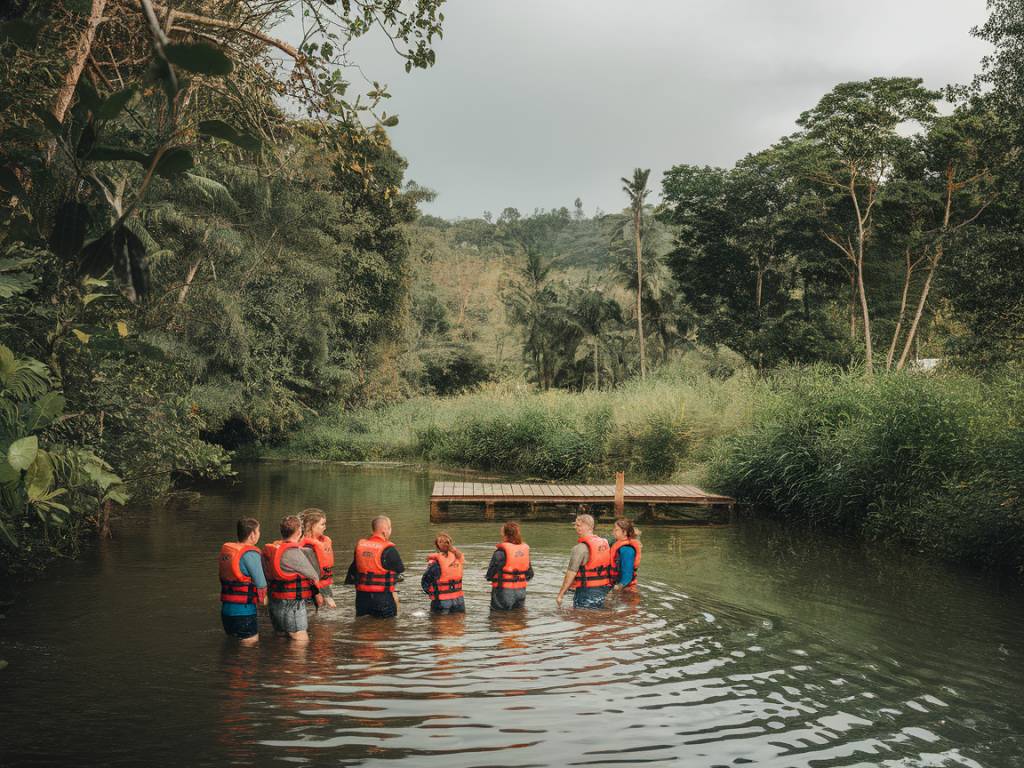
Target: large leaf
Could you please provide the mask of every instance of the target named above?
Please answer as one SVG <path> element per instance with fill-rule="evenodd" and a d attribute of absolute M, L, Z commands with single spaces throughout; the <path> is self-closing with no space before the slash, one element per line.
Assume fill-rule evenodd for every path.
<path fill-rule="evenodd" d="M 21 477 L 20 471 L 14 469 L 8 462 L 5 457 L 0 457 L 0 485 L 12 485 L 19 482 Z"/>
<path fill-rule="evenodd" d="M 259 138 L 238 131 L 226 122 L 219 120 L 206 120 L 199 123 L 198 129 L 201 134 L 225 140 L 251 152 L 258 152 L 262 144 Z"/>
<path fill-rule="evenodd" d="M 35 48 L 37 40 L 42 24 L 38 22 L 32 22 L 22 19 L 16 19 L 0 24 L 0 39 L 5 39 L 26 50 L 31 50 Z"/>
<path fill-rule="evenodd" d="M 16 273 L 0 273 L 0 299 L 9 299 L 28 292 L 35 286 L 36 279 L 31 273 L 25 272 L 18 272 Z"/>
<path fill-rule="evenodd" d="M 52 461 L 46 451 L 38 451 L 35 459 L 26 472 L 26 492 L 30 501 L 35 501 L 45 498 L 51 491 L 54 479 L 54 469 Z"/>
<path fill-rule="evenodd" d="M 38 108 L 33 111 L 42 125 L 53 137 L 58 139 L 62 137 L 63 131 L 63 127 L 53 114 L 43 108 Z"/>
<path fill-rule="evenodd" d="M 101 120 L 111 120 L 117 117 L 124 108 L 129 105 L 135 96 L 136 92 L 134 87 L 129 87 L 108 96 L 96 110 L 96 117 Z"/>
<path fill-rule="evenodd" d="M 170 178 L 188 171 L 194 166 L 194 162 L 193 157 L 190 151 L 182 147 L 173 147 L 164 152 L 157 164 L 155 171 L 159 175 Z"/>
<path fill-rule="evenodd" d="M 13 442 L 8 449 L 7 456 L 8 462 L 16 471 L 27 470 L 35 460 L 38 453 L 38 440 L 36 436 L 32 435 L 20 439 Z"/>
<path fill-rule="evenodd" d="M 29 415 L 28 428 L 34 432 L 49 425 L 64 412 L 66 402 L 64 397 L 59 393 L 51 391 L 47 393 L 35 402 Z"/>
<path fill-rule="evenodd" d="M 233 67 L 231 59 L 220 49 L 207 43 L 179 43 L 166 46 L 164 51 L 168 61 L 175 65 L 199 74 L 214 75 L 226 75 L 232 73 Z"/>
<path fill-rule="evenodd" d="M 147 168 L 150 160 L 147 155 L 139 151 L 127 148 L 102 145 L 97 145 L 92 148 L 88 159 L 91 161 L 106 161 L 106 162 L 127 160 L 136 162 Z"/>

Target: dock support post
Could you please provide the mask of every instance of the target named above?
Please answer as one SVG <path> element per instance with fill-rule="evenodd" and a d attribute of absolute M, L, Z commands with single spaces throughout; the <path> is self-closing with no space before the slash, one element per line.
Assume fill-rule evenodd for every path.
<path fill-rule="evenodd" d="M 616 472 L 616 479 L 614 506 L 616 516 L 621 517 L 624 512 L 624 472 Z"/>
<path fill-rule="evenodd" d="M 484 520 L 489 521 L 493 521 L 495 516 L 494 502 L 490 500 L 485 502 Z"/>
<path fill-rule="evenodd" d="M 431 500 L 430 505 L 430 523 L 438 523 L 443 521 L 443 518 L 441 508 L 441 502 L 435 500 Z"/>

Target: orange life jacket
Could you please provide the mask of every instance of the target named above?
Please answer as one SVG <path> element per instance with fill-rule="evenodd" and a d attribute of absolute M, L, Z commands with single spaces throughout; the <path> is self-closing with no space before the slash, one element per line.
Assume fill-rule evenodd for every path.
<path fill-rule="evenodd" d="M 360 539 L 355 546 L 354 558 L 356 569 L 356 590 L 363 592 L 378 592 L 395 591 L 397 582 L 397 574 L 388 570 L 383 566 L 382 557 L 384 551 L 395 544 L 374 533 L 369 539 Z"/>
<path fill-rule="evenodd" d="M 610 556 L 610 550 L 607 540 L 595 535 L 591 535 L 579 538 L 577 542 L 586 544 L 589 551 L 588 559 L 580 568 L 575 579 L 572 584 L 572 589 L 609 586 Z"/>
<path fill-rule="evenodd" d="M 251 576 L 244 575 L 240 568 L 240 562 L 243 555 L 250 551 L 260 552 L 257 547 L 238 542 L 227 542 L 222 545 L 219 557 L 219 573 L 221 584 L 221 601 L 231 603 L 258 603 L 257 589 Z"/>
<path fill-rule="evenodd" d="M 610 553 L 610 579 L 613 585 L 619 583 L 622 575 L 619 559 L 619 550 L 624 546 L 628 546 L 633 547 L 635 554 L 633 565 L 633 574 L 632 579 L 627 586 L 627 588 L 634 588 L 637 582 L 637 576 L 641 560 L 642 546 L 639 540 L 633 539 L 624 539 L 614 543 L 611 548 Z"/>
<path fill-rule="evenodd" d="M 463 596 L 463 561 L 458 560 L 454 554 L 450 552 L 447 554 L 435 553 L 428 556 L 428 562 L 436 562 L 440 568 L 440 574 L 436 583 L 432 586 L 430 595 L 433 600 L 452 600 Z"/>
<path fill-rule="evenodd" d="M 521 589 L 527 587 L 527 572 L 530 568 L 529 546 L 525 543 L 519 544 L 514 544 L 507 542 L 501 542 L 496 545 L 497 549 L 502 550 L 505 554 L 505 563 L 498 575 L 492 582 L 492 588 Z"/>
<path fill-rule="evenodd" d="M 284 552 L 290 549 L 299 549 L 300 545 L 296 542 L 278 540 L 264 545 L 263 556 L 269 584 L 270 599 L 284 600 L 311 599 L 314 595 L 315 589 L 312 581 L 298 573 L 283 571 L 281 567 L 281 558 Z"/>
<path fill-rule="evenodd" d="M 320 572 L 320 578 L 317 582 L 317 588 L 333 585 L 333 570 L 335 561 L 332 542 L 328 536 L 325 535 L 317 539 L 307 537 L 300 540 L 300 546 L 312 549 L 316 556 Z"/>

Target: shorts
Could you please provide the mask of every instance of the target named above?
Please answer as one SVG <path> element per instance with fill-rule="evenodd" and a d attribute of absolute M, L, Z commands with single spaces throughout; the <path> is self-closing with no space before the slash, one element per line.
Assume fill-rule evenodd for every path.
<path fill-rule="evenodd" d="M 526 594 L 526 589 L 522 588 L 510 589 L 512 588 L 492 588 L 490 604 L 492 609 L 499 610 L 511 610 L 525 606 Z"/>
<path fill-rule="evenodd" d="M 465 604 L 464 597 L 460 597 L 448 600 L 431 600 L 431 611 L 435 613 L 446 614 L 465 613 Z"/>
<path fill-rule="evenodd" d="M 611 588 L 609 587 L 584 587 L 575 589 L 573 596 L 573 608 L 595 609 L 599 609 L 604 607 L 606 596 Z"/>
<path fill-rule="evenodd" d="M 279 632 L 295 633 L 308 631 L 308 615 L 305 600 L 280 600 L 270 599 L 269 604 L 269 612 L 274 629 Z"/>
<path fill-rule="evenodd" d="M 230 636 L 239 639 L 246 639 L 258 635 L 258 623 L 256 614 L 235 616 L 221 614 L 223 629 Z"/>

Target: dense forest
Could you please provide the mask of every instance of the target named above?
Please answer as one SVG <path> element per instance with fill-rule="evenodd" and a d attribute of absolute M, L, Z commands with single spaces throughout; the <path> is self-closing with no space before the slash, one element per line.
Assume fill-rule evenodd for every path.
<path fill-rule="evenodd" d="M 523 443 L 504 462 L 486 430 L 457 435 L 430 424 L 418 426 L 406 453 L 487 468 L 568 477 L 625 465 L 651 477 L 670 475 L 700 435 L 723 438 L 705 449 L 718 485 L 760 504 L 815 519 L 829 515 L 771 482 L 789 470 L 774 465 L 742 466 L 735 458 L 807 447 L 793 435 L 827 432 L 922 393 L 895 383 L 923 358 L 938 359 L 950 377 L 932 381 L 935 419 L 954 400 L 966 431 L 999 426 L 1002 443 L 942 456 L 915 480 L 939 477 L 969 453 L 976 468 L 1016 453 L 1015 384 L 1022 344 L 1024 75 L 1024 10 L 1008 0 L 989 0 L 990 19 L 974 33 L 995 46 L 974 82 L 934 91 L 912 76 L 841 83 L 798 117 L 792 134 L 724 169 L 677 164 L 662 177 L 659 204 L 647 169 L 622 169 L 622 211 L 585 213 L 583 200 L 554 210 L 484 212 L 480 218 L 447 221 L 419 213 L 434 192 L 405 178 L 405 163 L 385 130 L 397 123 L 385 85 L 349 83 L 348 41 L 371 32 L 388 36 L 408 69 L 430 67 L 444 20 L 441 0 L 340 2 L 187 2 L 170 9 L 148 0 L 25 0 L 7 6 L 0 21 L 0 546 L 9 571 L 33 570 L 107 525 L 117 504 L 161 494 L 179 483 L 229 474 L 232 451 L 309 445 L 325 420 L 346 420 L 346 437 L 370 430 L 358 417 L 417 398 L 447 396 L 488 386 L 598 393 L 650 384 L 651 412 L 617 437 L 605 428 L 612 406 L 596 404 L 553 416 L 524 410 Z M 702 433 L 682 401 L 655 389 L 687 375 L 688 397 L 719 415 L 736 391 L 710 397 L 706 387 L 745 375 L 781 439 L 772 444 L 749 404 Z M 877 482 L 838 504 L 841 525 L 890 498 Z M 1002 463 L 992 508 L 1013 511 L 1022 479 Z M 784 390 L 803 402 L 812 391 L 823 411 L 797 414 L 775 399 Z M 285 41 L 274 30 L 290 14 L 301 13 L 303 40 Z M 833 372 L 793 382 L 793 366 L 830 365 Z M 1024 538 L 985 518 L 982 524 L 1016 547 Z M 810 452 L 803 468 L 808 477 L 826 464 Z M 995 403 L 983 419 L 972 418 L 970 404 Z M 920 429 L 920 451 L 939 433 Z M 353 441 L 341 457 L 364 458 Z M 528 437 L 536 422 L 551 440 Z M 907 456 L 896 451 L 886 460 L 903 467 Z"/>

